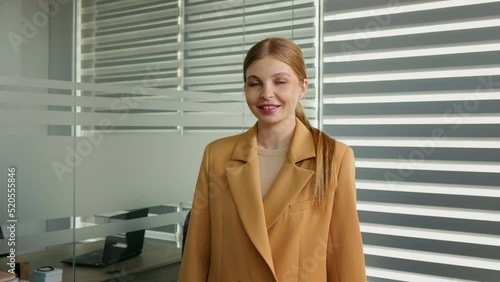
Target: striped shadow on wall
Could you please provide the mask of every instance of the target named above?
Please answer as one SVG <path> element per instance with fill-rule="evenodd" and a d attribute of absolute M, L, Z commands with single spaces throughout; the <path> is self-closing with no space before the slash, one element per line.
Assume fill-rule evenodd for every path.
<path fill-rule="evenodd" d="M 500 67 L 500 15 L 500 1 L 324 1 L 323 18 L 323 70 L 322 89 L 323 109 L 321 116 L 323 129 L 353 147 L 356 155 L 358 198 L 358 207 L 365 247 L 368 281 L 500 281 Z"/>

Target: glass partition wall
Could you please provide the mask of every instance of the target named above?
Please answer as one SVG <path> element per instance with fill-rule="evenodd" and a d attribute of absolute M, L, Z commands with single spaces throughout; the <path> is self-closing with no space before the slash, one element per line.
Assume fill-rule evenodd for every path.
<path fill-rule="evenodd" d="M 1 197 L 0 270 L 10 270 L 9 262 L 22 263 L 31 270 L 48 265 L 63 270 L 64 281 L 163 281 L 171 274 L 174 282 L 180 258 L 181 226 L 190 204 L 204 146 L 214 139 L 243 131 L 253 125 L 255 119 L 246 106 L 243 91 L 242 64 L 245 53 L 255 42 L 272 35 L 292 38 L 303 48 L 309 70 L 310 92 L 304 104 L 312 121 L 316 123 L 315 57 L 316 9 L 313 1 L 156 1 L 152 0 L 130 1 L 7 0 L 0 2 L 0 30 L 5 40 L 0 40 L 0 137 Z M 101 260 L 112 264 L 102 267 L 75 266 L 74 256 L 104 250 Z"/>

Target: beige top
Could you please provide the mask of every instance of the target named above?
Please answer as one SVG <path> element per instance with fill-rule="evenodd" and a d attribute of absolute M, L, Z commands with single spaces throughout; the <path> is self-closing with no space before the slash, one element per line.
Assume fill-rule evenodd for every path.
<path fill-rule="evenodd" d="M 267 194 L 270 188 L 282 167 L 286 159 L 289 147 L 289 146 L 273 150 L 264 149 L 264 148 L 258 145 L 259 164 L 260 182 L 262 197 L 264 198 Z"/>

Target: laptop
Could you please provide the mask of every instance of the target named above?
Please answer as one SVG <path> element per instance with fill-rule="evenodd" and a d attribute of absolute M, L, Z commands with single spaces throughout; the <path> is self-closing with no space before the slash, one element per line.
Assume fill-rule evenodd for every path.
<path fill-rule="evenodd" d="M 103 249 L 101 249 L 62 260 L 61 262 L 68 264 L 74 264 L 78 266 L 103 267 L 131 258 L 141 254 L 144 242 L 145 230 L 139 230 L 137 231 L 126 232 L 125 236 L 107 236 L 105 240 L 105 244 Z M 131 219 L 143 217 L 147 217 L 149 209 L 147 208 L 130 211 L 110 218 L 111 220 L 120 219 Z"/>

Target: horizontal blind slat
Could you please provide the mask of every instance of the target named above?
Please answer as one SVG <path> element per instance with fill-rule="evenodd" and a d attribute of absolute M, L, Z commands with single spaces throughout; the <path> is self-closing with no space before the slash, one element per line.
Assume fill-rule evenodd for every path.
<path fill-rule="evenodd" d="M 500 277 L 499 258 L 491 248 L 498 248 L 498 208 L 496 203 L 500 193 L 498 186 L 499 164 L 496 152 L 499 148 L 500 127 L 498 115 L 500 65 L 495 55 L 500 49 L 499 41 L 495 36 L 500 29 L 500 19 L 495 11 L 500 7 L 500 1 L 434 1 L 401 3 L 392 1 L 374 2 L 339 1 L 324 2 L 323 59 L 323 110 L 322 123 L 324 130 L 353 147 L 356 157 L 358 210 L 364 237 L 368 277 L 382 281 L 447 281 L 453 278 L 459 281 L 495 281 L 494 277 Z M 465 246 L 462 252 L 449 251 L 461 245 Z M 436 244 L 444 246 L 428 252 Z"/>

